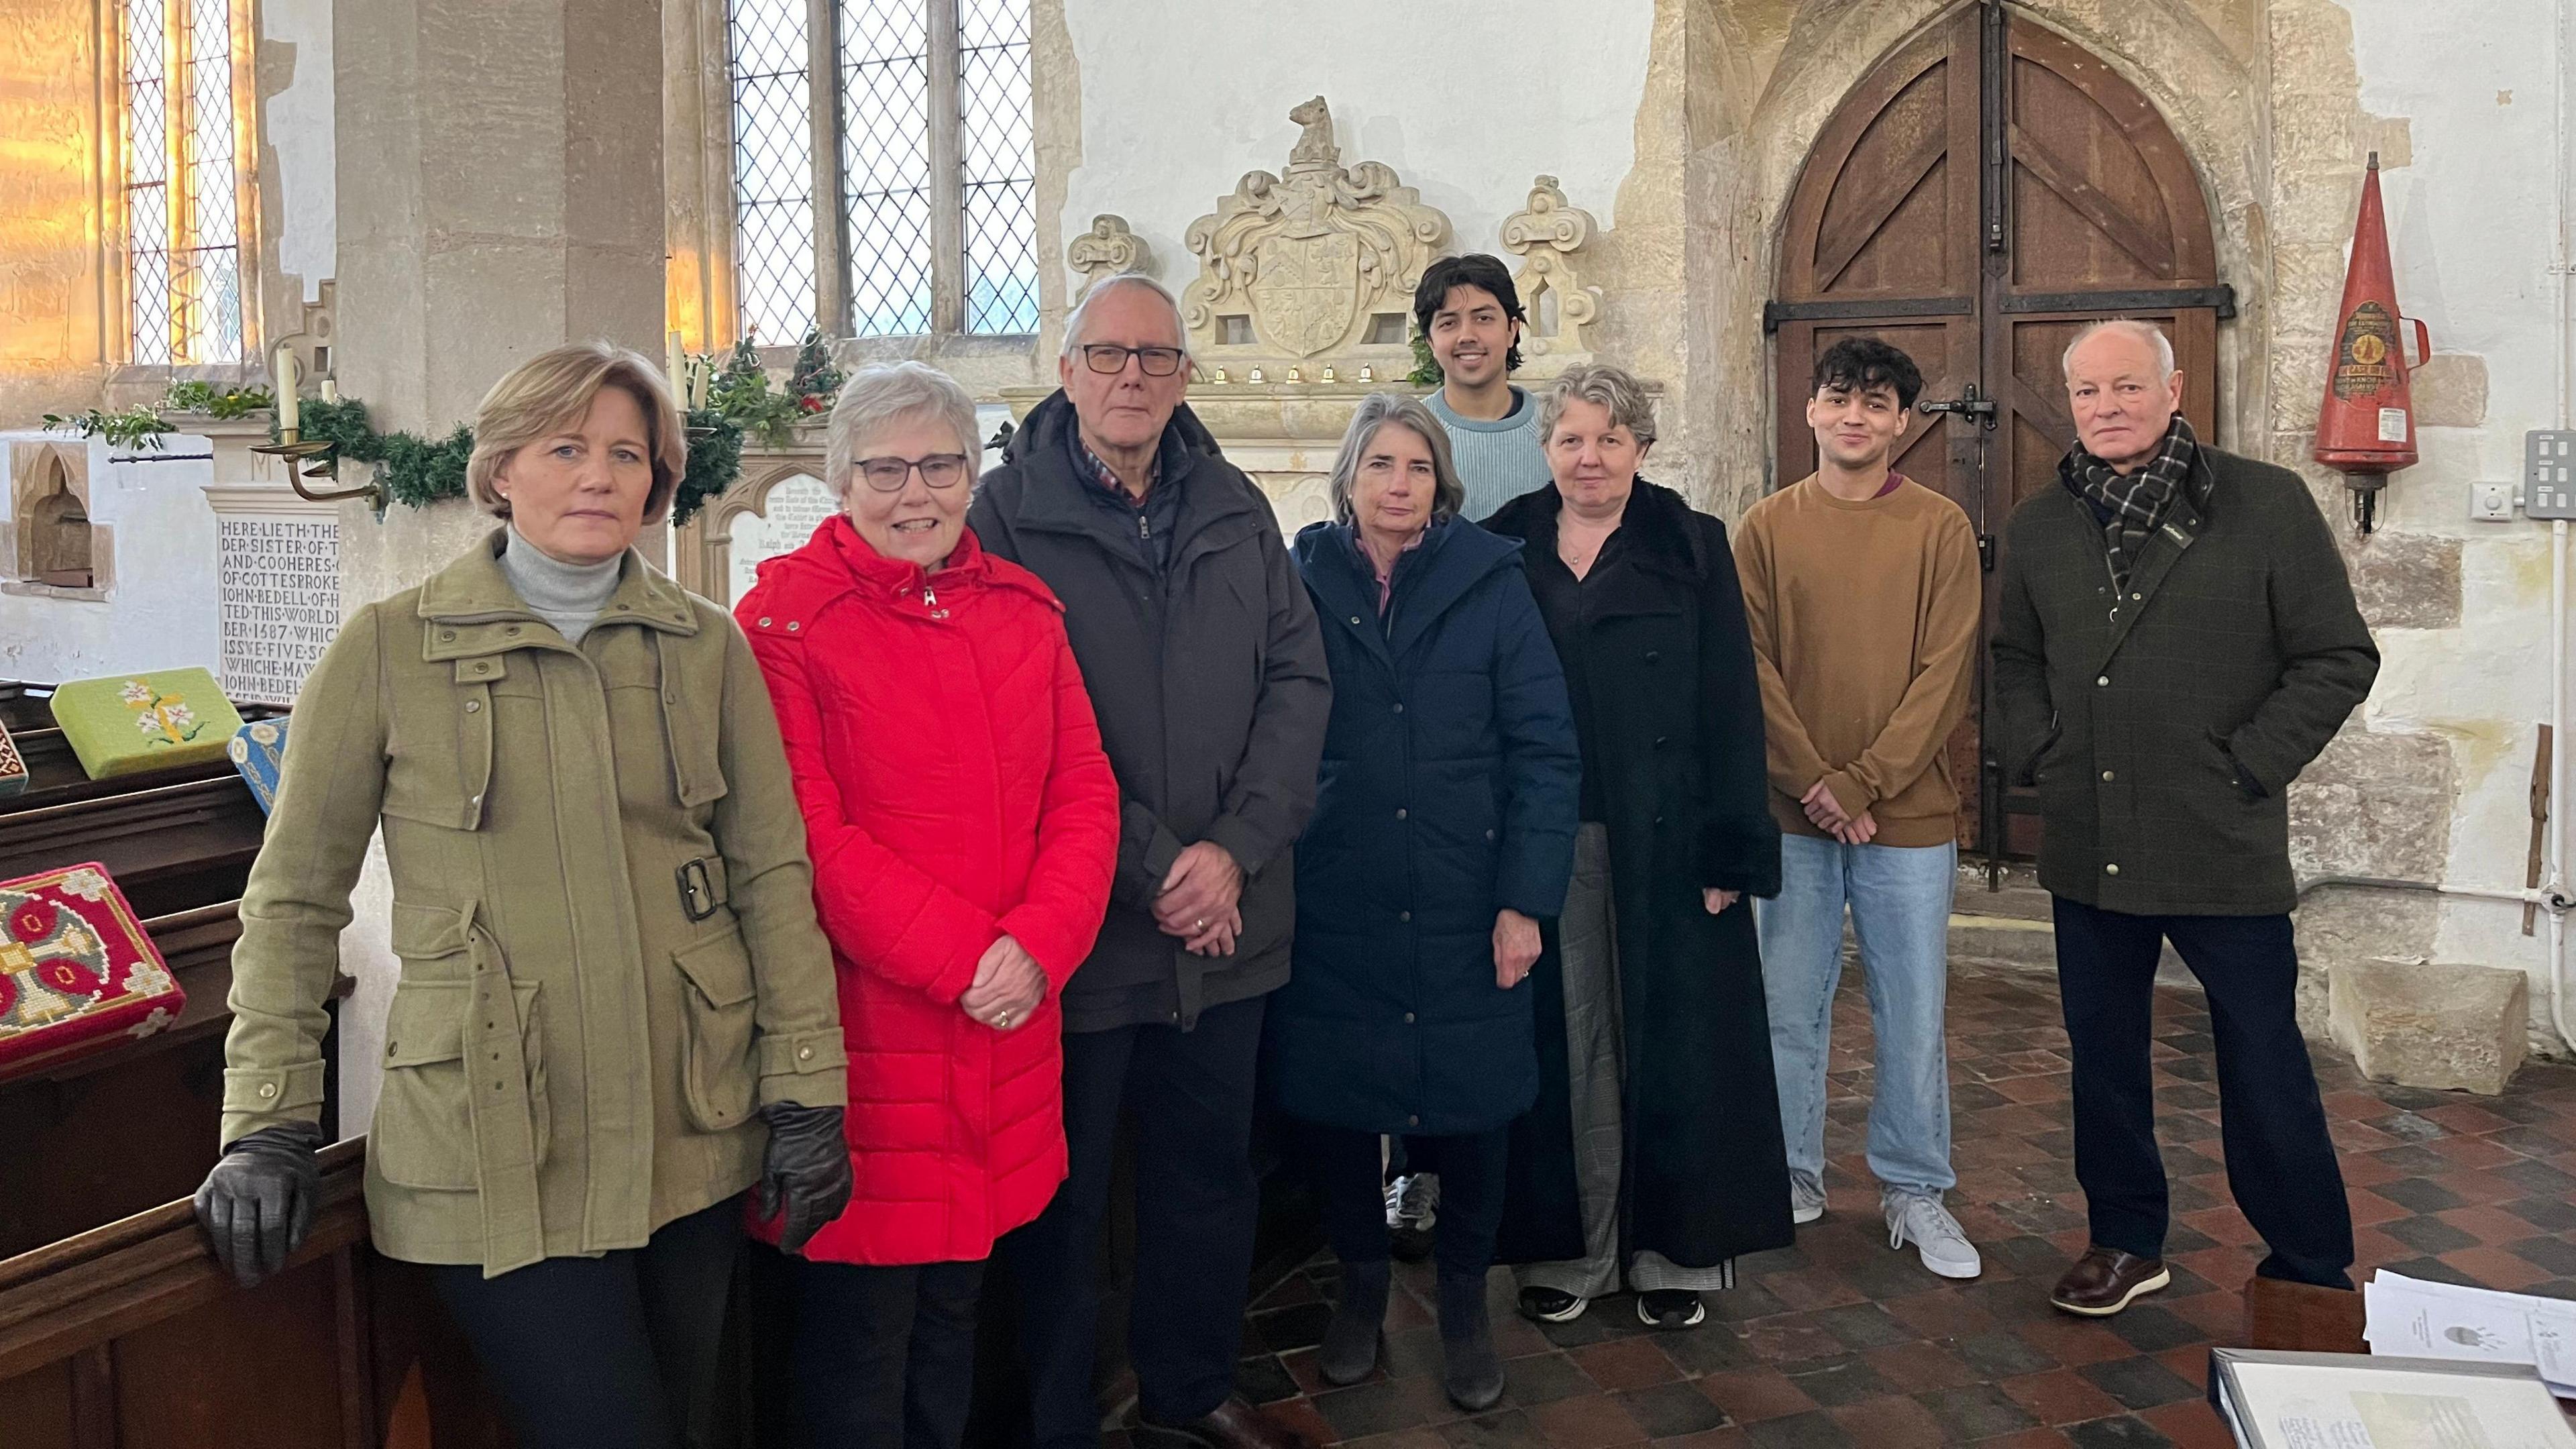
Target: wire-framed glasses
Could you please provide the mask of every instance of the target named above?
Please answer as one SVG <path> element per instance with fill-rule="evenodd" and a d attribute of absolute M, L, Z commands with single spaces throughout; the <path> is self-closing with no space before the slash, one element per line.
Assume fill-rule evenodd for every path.
<path fill-rule="evenodd" d="M 917 470 L 926 486 L 937 490 L 955 486 L 968 475 L 968 460 L 964 454 L 938 453 L 910 460 L 890 455 L 857 460 L 853 465 L 854 470 L 874 492 L 896 493 L 905 487 L 910 474 Z"/>

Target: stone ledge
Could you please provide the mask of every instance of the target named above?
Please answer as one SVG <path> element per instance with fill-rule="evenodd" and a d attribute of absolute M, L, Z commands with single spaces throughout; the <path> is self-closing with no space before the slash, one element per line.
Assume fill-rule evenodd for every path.
<path fill-rule="evenodd" d="M 2499 1094 L 2525 1058 L 2529 1028 L 2529 983 L 2522 972 L 2470 965 L 2374 960 L 2339 963 L 2328 970 L 2329 1024 L 2334 1042 L 2351 1056 L 2364 1076 L 2418 1088 Z"/>

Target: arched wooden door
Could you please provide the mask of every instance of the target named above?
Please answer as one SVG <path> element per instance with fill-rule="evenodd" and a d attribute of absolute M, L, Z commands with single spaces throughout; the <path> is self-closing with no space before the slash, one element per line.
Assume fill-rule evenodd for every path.
<path fill-rule="evenodd" d="M 1802 413 L 1816 356 L 1855 333 L 1878 336 L 1912 355 L 1926 378 L 1924 401 L 1959 407 L 1914 418 L 1897 469 L 1948 494 L 1967 511 L 1986 550 L 1988 621 L 1994 616 L 1998 536 L 2013 506 L 2054 483 L 2057 462 L 2075 440 L 2058 361 L 2067 342 L 2086 321 L 2118 315 L 2154 320 L 2169 333 L 2186 380 L 2185 413 L 2204 440 L 2216 441 L 2216 322 L 2233 314 L 2232 291 L 2219 280 L 2206 203 L 2186 153 L 2149 101 L 2088 51 L 1993 0 L 1962 7 L 1877 66 L 1844 101 L 1814 143 L 1788 210 L 1776 291 L 1765 318 L 1777 341 L 1776 480 L 1785 486 L 1813 472 L 1817 454 Z M 1977 706 L 1952 742 L 1953 777 L 1973 796 L 1961 843 L 1993 860 L 2037 851 L 2036 802 L 2009 791 L 1980 745 L 1989 692 L 1981 669 Z"/>

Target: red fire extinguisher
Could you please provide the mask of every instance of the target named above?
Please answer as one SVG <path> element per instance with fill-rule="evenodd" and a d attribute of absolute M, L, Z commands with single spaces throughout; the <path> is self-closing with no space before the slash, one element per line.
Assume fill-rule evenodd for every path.
<path fill-rule="evenodd" d="M 2356 529 L 2367 534 L 2374 527 L 2376 500 L 2388 474 L 2418 461 L 2407 366 L 2398 323 L 2412 323 L 2418 342 L 2418 365 L 2430 352 L 2429 332 L 2420 320 L 2401 317 L 2396 302 L 2379 182 L 2377 152 L 2370 153 L 2329 374 L 2312 454 L 2319 463 L 2342 470 L 2352 491 Z"/>

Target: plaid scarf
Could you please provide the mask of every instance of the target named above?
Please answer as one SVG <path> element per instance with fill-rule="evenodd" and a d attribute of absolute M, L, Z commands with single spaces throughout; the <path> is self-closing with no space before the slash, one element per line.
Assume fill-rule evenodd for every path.
<path fill-rule="evenodd" d="M 2155 456 L 2134 472 L 2123 476 L 2079 445 L 2060 462 L 2062 484 L 2104 516 L 2106 556 L 2115 588 L 2125 591 L 2135 558 L 2168 514 L 2174 500 L 2188 484 L 2197 454 L 2197 440 L 2187 420 L 2177 411 Z"/>

